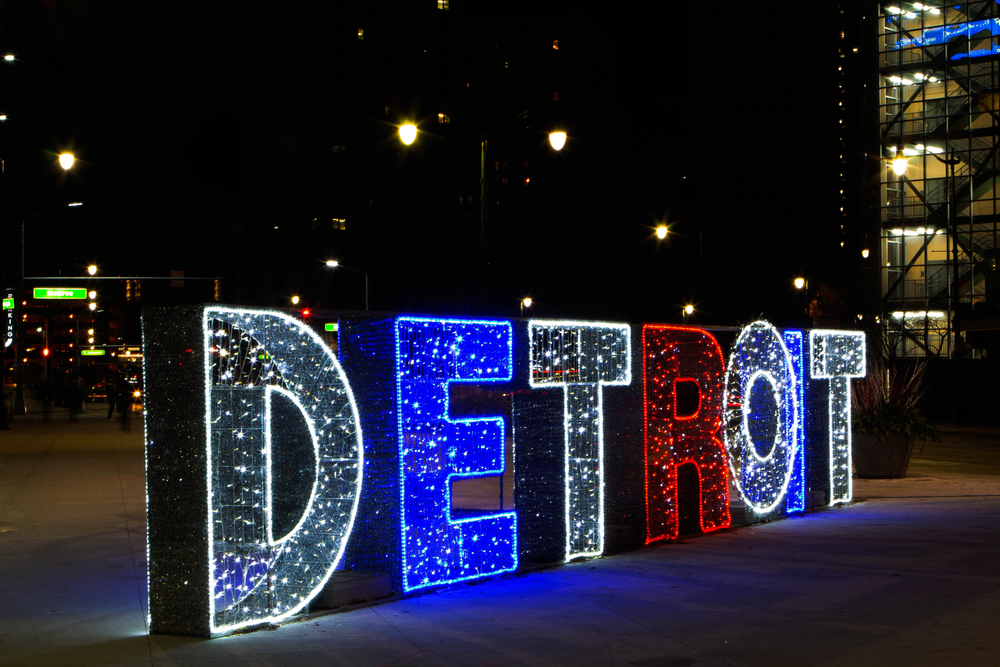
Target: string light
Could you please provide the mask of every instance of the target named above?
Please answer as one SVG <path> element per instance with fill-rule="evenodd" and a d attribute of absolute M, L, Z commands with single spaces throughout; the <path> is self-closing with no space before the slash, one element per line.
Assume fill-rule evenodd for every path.
<path fill-rule="evenodd" d="M 771 513 L 785 497 L 792 475 L 797 448 L 798 412 L 794 372 L 790 355 L 780 334 L 766 321 L 760 320 L 744 327 L 732 348 L 726 378 L 726 394 L 724 411 L 725 439 L 734 482 L 744 503 L 757 515 Z M 773 402 L 773 408 L 769 409 L 768 401 L 759 398 L 762 390 Z"/>
<path fill-rule="evenodd" d="M 518 564 L 517 537 L 517 516 L 515 512 L 471 512 L 451 508 L 451 480 L 504 474 L 504 422 L 502 417 L 452 419 L 449 413 L 449 384 L 453 382 L 485 383 L 508 382 L 512 376 L 513 331 L 508 321 L 475 321 L 401 317 L 396 320 L 395 337 L 399 438 L 399 459 L 402 560 L 402 584 L 404 591 L 484 577 L 515 570 Z"/>
<path fill-rule="evenodd" d="M 362 477 L 363 455 L 358 415 L 349 384 L 332 352 L 310 328 L 283 313 L 207 307 L 204 314 L 208 456 L 208 549 L 215 584 L 209 598 L 211 634 L 221 634 L 254 624 L 279 622 L 298 612 L 322 589 L 342 555 L 355 518 Z M 312 451 L 296 466 L 311 486 L 307 504 L 300 517 L 277 516 L 273 472 L 279 448 L 288 446 L 292 425 L 276 422 L 274 406 L 283 399 L 291 402 L 307 426 Z M 277 539 L 274 534 L 275 523 L 295 526 Z"/>
<path fill-rule="evenodd" d="M 810 378 L 829 380 L 828 398 L 830 467 L 830 505 L 852 501 L 853 495 L 851 467 L 851 414 L 850 379 L 864 377 L 866 373 L 866 340 L 863 332 L 828 330 L 811 330 L 809 334 L 810 346 Z"/>
<path fill-rule="evenodd" d="M 786 508 L 787 514 L 805 511 L 806 472 L 805 421 L 804 417 L 805 409 L 804 336 L 801 330 L 784 330 L 782 335 L 794 372 L 795 410 L 786 412 L 786 417 L 793 418 L 799 427 L 794 430 L 796 437 L 796 446 L 792 466 L 792 471 L 787 491 Z"/>
<path fill-rule="evenodd" d="M 529 321 L 530 365 L 529 385 L 533 388 L 563 388 L 565 539 L 564 559 L 569 560 L 577 557 L 601 555 L 604 549 L 604 482 L 603 386 L 631 384 L 631 360 L 630 331 L 628 325 L 570 321 L 533 321 Z"/>
<path fill-rule="evenodd" d="M 338 360 L 311 327 L 285 313 L 222 307 L 166 309 L 143 317 L 143 369 L 147 390 L 146 440 L 150 617 L 152 631 L 211 636 L 286 619 L 300 611 L 323 587 L 342 559 L 353 569 L 392 570 L 395 584 L 405 592 L 514 571 L 523 554 L 553 553 L 564 560 L 603 554 L 606 493 L 604 387 L 631 384 L 631 328 L 625 324 L 534 320 L 518 326 L 518 382 L 528 384 L 514 395 L 516 512 L 467 510 L 451 507 L 451 483 L 457 479 L 502 475 L 505 469 L 503 417 L 453 418 L 449 400 L 450 383 L 506 383 L 514 379 L 514 330 L 510 321 L 403 317 L 342 323 L 344 365 L 361 378 L 366 432 L 373 444 L 364 518 L 358 521 L 353 560 L 343 556 L 359 510 L 364 462 L 358 405 Z M 757 514 L 804 511 L 806 479 L 805 380 L 829 380 L 826 400 L 820 391 L 809 401 L 828 402 L 830 504 L 851 501 L 850 378 L 865 375 L 865 337 L 861 332 L 812 330 L 807 351 L 802 330 L 779 331 L 761 320 L 742 329 L 725 365 L 717 340 L 703 329 L 649 324 L 642 327 L 646 543 L 679 535 L 677 468 L 691 462 L 699 475 L 699 524 L 705 532 L 729 526 L 728 483 L 730 476 L 743 502 Z M 607 410 L 618 419 L 633 419 L 639 404 L 637 389 L 612 393 Z M 609 513 L 631 493 L 637 520 L 639 482 L 629 477 Z M 281 491 L 292 477 L 303 502 L 286 499 Z M 205 403 L 189 405 L 176 397 L 204 390 Z M 639 452 L 620 458 L 637 470 Z M 622 468 L 612 451 L 611 475 Z"/>
<path fill-rule="evenodd" d="M 699 526 L 705 532 L 731 526 L 728 496 L 728 479 L 725 448 L 716 436 L 722 419 L 724 359 L 718 343 L 711 334 L 701 329 L 669 326 L 645 325 L 643 331 L 645 438 L 647 544 L 658 540 L 676 538 L 679 533 L 677 467 L 690 462 L 697 468 L 699 485 Z M 678 414 L 678 383 L 693 383 L 697 389 L 697 407 L 691 415 Z"/>

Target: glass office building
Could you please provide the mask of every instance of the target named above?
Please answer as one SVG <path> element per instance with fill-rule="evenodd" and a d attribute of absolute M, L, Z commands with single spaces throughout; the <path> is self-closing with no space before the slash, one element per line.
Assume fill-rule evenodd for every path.
<path fill-rule="evenodd" d="M 998 232 L 997 137 L 1000 114 L 1000 0 L 987 0 L 954 6 L 940 3 L 879 3 L 879 109 L 881 152 L 879 167 L 879 246 L 882 316 L 897 356 L 947 356 L 970 349 L 966 333 L 996 302 L 995 265 Z"/>

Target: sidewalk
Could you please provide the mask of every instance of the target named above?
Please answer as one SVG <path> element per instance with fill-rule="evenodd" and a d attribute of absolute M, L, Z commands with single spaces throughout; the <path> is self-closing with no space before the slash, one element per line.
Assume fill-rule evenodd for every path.
<path fill-rule="evenodd" d="M 964 665 L 996 665 L 1000 644 L 996 618 L 1000 603 L 1000 441 L 959 434 L 921 452 L 911 464 L 912 475 L 904 480 L 856 481 L 855 497 L 868 499 L 846 507 L 472 585 L 456 586 L 437 592 L 339 614 L 321 616 L 266 631 L 208 641 L 146 634 L 146 601 L 143 432 L 139 413 L 127 434 L 104 413 L 91 412 L 72 425 L 63 416 L 48 423 L 17 418 L 0 443 L 0 665 L 306 665 L 628 665 L 654 667 L 681 665 Z"/>

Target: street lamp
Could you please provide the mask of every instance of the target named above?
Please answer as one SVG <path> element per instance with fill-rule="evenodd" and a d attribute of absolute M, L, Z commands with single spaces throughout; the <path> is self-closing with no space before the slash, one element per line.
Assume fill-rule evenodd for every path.
<path fill-rule="evenodd" d="M 668 229 L 666 225 L 660 225 L 656 227 L 655 233 L 658 239 L 663 240 L 667 237 Z"/>
<path fill-rule="evenodd" d="M 806 281 L 803 277 L 798 277 L 794 279 L 794 284 L 795 288 L 801 290 L 806 286 Z"/>
<path fill-rule="evenodd" d="M 343 268 L 354 272 L 364 276 L 365 282 L 365 312 L 368 312 L 369 308 L 369 286 L 368 273 L 360 271 L 351 267 L 342 264 L 337 260 L 331 260 L 326 260 L 326 265 L 331 268 Z"/>
<path fill-rule="evenodd" d="M 64 152 L 58 156 L 59 163 L 62 168 L 67 171 L 73 167 L 75 161 L 75 157 L 72 153 Z"/>
<path fill-rule="evenodd" d="M 402 125 L 398 129 L 400 140 L 406 145 L 411 145 L 415 140 L 417 133 L 417 127 L 411 123 L 406 123 Z"/>
<path fill-rule="evenodd" d="M 567 139 L 567 135 L 565 131 L 555 131 L 549 133 L 549 141 L 551 146 L 554 150 L 559 151 L 564 147 Z"/>
<path fill-rule="evenodd" d="M 89 275 L 93 276 L 96 275 L 97 270 L 97 266 L 95 265 L 89 265 L 87 269 Z"/>
<path fill-rule="evenodd" d="M 533 302 L 532 297 L 524 297 L 520 302 L 520 316 L 523 317 L 523 312 L 525 307 L 530 308 Z"/>
<path fill-rule="evenodd" d="M 485 312 L 486 254 L 486 235 L 488 219 L 487 153 L 488 149 L 488 133 L 484 132 L 481 139 L 480 166 L 480 268 L 479 286 L 480 310 Z M 417 127 L 411 123 L 405 123 L 399 127 L 399 137 L 404 144 L 409 145 L 414 142 L 417 134 Z M 549 143 L 554 150 L 559 151 L 565 146 L 567 135 L 566 131 L 559 130 L 548 133 Z M 515 120 L 526 116 L 529 112 L 525 110 L 510 120 Z M 367 309 L 367 273 L 366 278 L 366 311 Z"/>

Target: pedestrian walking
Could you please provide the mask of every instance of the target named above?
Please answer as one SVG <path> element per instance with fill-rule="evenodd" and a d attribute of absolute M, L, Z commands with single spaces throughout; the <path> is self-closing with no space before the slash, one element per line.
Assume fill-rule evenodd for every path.
<path fill-rule="evenodd" d="M 118 383 L 117 378 L 113 377 L 105 382 L 105 389 L 109 406 L 107 419 L 111 420 L 117 403 L 119 399 Z"/>
<path fill-rule="evenodd" d="M 124 382 L 119 397 L 118 409 L 120 413 L 121 424 L 122 430 L 126 432 L 130 431 L 130 418 L 133 401 L 133 393 L 130 385 Z"/>

